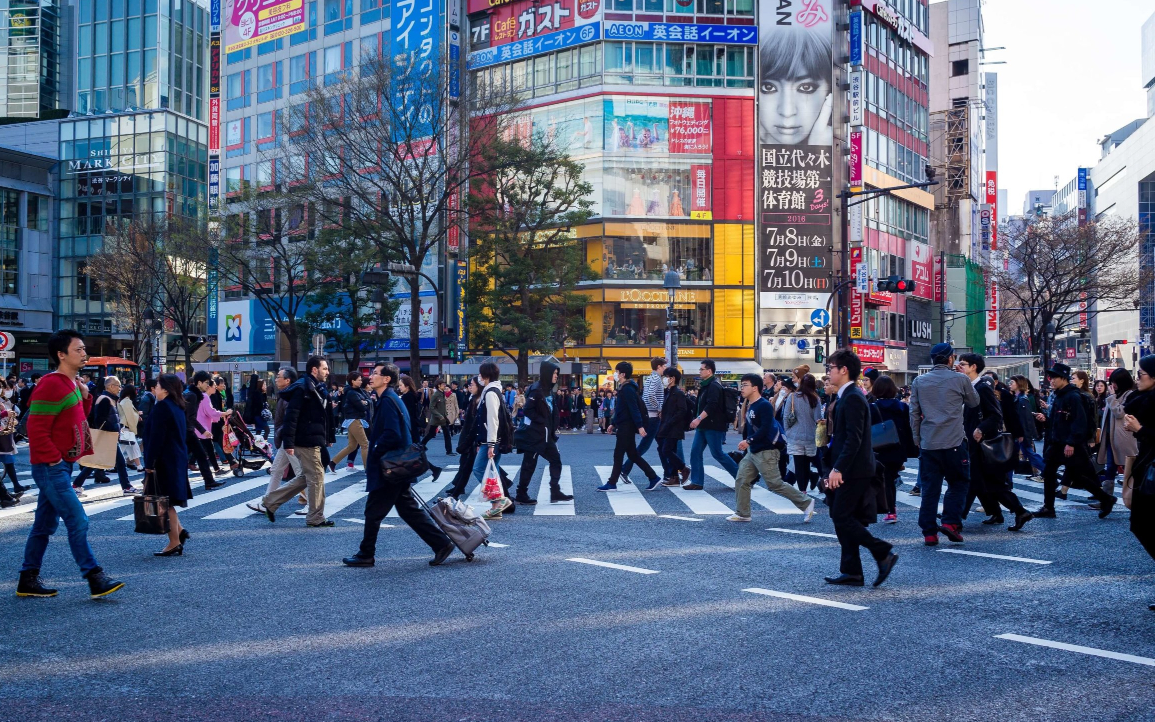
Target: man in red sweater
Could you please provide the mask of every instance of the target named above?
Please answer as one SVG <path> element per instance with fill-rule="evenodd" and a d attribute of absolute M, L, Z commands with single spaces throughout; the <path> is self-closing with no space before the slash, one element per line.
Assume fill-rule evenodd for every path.
<path fill-rule="evenodd" d="M 123 583 L 110 579 L 97 564 L 87 538 L 88 518 L 71 484 L 72 463 L 93 450 L 87 419 L 93 401 L 87 386 L 77 381 L 78 373 L 88 359 L 82 335 L 74 330 L 66 329 L 53 333 L 48 340 L 49 364 L 55 367 L 55 372 L 45 375 L 32 393 L 28 411 L 28 432 L 32 478 L 39 490 L 33 525 L 27 541 L 17 591 L 18 597 L 52 597 L 58 590 L 46 588 L 39 579 L 39 572 L 49 540 L 62 518 L 67 529 L 71 551 L 89 585 L 92 599 L 101 598 L 123 588 Z"/>

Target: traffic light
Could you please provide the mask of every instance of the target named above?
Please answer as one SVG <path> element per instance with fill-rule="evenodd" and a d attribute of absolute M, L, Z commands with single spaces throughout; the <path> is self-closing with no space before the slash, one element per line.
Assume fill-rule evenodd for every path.
<path fill-rule="evenodd" d="M 815 364 L 820 364 L 824 362 L 825 358 L 825 350 L 822 344 L 814 344 Z"/>
<path fill-rule="evenodd" d="M 913 280 L 903 279 L 899 276 L 895 275 L 891 275 L 885 280 L 880 279 L 877 283 L 877 291 L 888 293 L 911 293 L 915 288 L 915 283 Z"/>

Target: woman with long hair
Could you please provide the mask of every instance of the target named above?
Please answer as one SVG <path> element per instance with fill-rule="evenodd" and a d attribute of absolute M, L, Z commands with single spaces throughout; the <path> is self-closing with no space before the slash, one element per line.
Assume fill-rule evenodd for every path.
<path fill-rule="evenodd" d="M 401 374 L 398 383 L 398 393 L 410 417 L 412 439 L 421 439 L 423 427 L 419 413 L 421 409 L 418 393 L 418 389 L 412 378 L 406 374 Z"/>
<path fill-rule="evenodd" d="M 1135 436 L 1139 450 L 1132 471 L 1135 485 L 1131 506 L 1130 529 L 1151 557 L 1155 560 L 1155 497 L 1146 478 L 1155 456 L 1155 355 L 1148 355 L 1140 359 L 1136 382 L 1137 391 L 1129 397 L 1124 407 L 1123 427 Z M 1151 603 L 1148 608 L 1155 612 L 1155 603 Z"/>
<path fill-rule="evenodd" d="M 815 439 L 816 424 L 821 417 L 821 410 L 816 381 L 813 375 L 806 373 L 800 377 L 797 391 L 791 393 L 784 403 L 783 421 L 787 450 L 793 461 L 795 478 L 799 490 L 805 492 L 812 487 L 817 487 L 819 468 L 818 451 Z"/>
<path fill-rule="evenodd" d="M 1024 434 L 1017 442 L 1022 455 L 1028 459 L 1034 473 L 1032 480 L 1042 482 L 1041 474 L 1045 464 L 1041 456 L 1036 450 L 1035 442 L 1041 439 L 1035 414 L 1041 411 L 1039 395 L 1029 379 L 1021 374 L 1010 377 L 1009 388 L 1015 399 L 1015 405 Z"/>
<path fill-rule="evenodd" d="M 188 458 L 185 402 L 180 379 L 172 374 L 164 374 L 159 378 L 155 393 L 157 402 L 148 418 L 148 443 L 145 448 L 144 461 L 146 477 L 144 493 L 168 497 L 169 543 L 161 552 L 154 552 L 154 556 L 182 556 L 189 534 L 181 525 L 176 507 L 184 507 L 192 496 L 188 475 Z"/>
<path fill-rule="evenodd" d="M 1129 371 L 1123 368 L 1116 368 L 1109 377 L 1111 392 L 1106 395 L 1100 428 L 1101 441 L 1097 461 L 1104 466 L 1101 476 L 1103 490 L 1113 496 L 1116 476 L 1122 472 L 1127 458 L 1138 454 L 1138 445 L 1134 434 L 1124 428 L 1125 407 L 1129 399 L 1135 392 L 1135 383 Z"/>
<path fill-rule="evenodd" d="M 3 472 L 0 472 L 0 509 L 16 505 L 26 490 L 18 481 L 15 469 L 16 456 L 15 433 L 18 421 L 15 390 L 7 382 L 0 380 L 0 437 L 0 462 L 3 466 Z M 13 494 L 9 494 L 3 483 L 4 474 L 12 480 Z"/>
<path fill-rule="evenodd" d="M 888 375 L 880 375 L 872 382 L 872 394 L 875 400 L 872 404 L 872 423 L 893 422 L 896 428 L 900 444 L 886 448 L 875 453 L 876 458 L 883 468 L 885 481 L 884 486 L 888 506 L 884 523 L 897 523 L 896 504 L 896 493 L 900 475 L 907 459 L 917 455 L 910 423 L 910 409 L 906 403 L 898 399 L 898 387 Z"/>

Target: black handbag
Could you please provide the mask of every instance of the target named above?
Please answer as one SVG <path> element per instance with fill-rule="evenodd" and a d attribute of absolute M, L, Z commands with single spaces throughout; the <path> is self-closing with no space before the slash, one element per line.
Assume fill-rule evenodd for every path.
<path fill-rule="evenodd" d="M 158 535 L 167 535 L 169 531 L 169 525 L 168 510 L 170 506 L 169 497 L 147 494 L 150 480 L 155 493 L 155 471 L 146 471 L 146 477 L 143 485 L 144 493 L 134 496 L 134 511 L 135 533 Z"/>
<path fill-rule="evenodd" d="M 383 455 L 379 462 L 381 478 L 388 482 L 414 481 L 430 468 L 424 446 L 411 442 L 408 446 L 393 450 Z M 394 400 L 397 406 L 400 420 L 405 418 L 401 405 Z"/>
<path fill-rule="evenodd" d="M 901 441 L 894 421 L 888 419 L 871 426 L 872 448 L 875 452 L 901 445 Z"/>
<path fill-rule="evenodd" d="M 1017 457 L 1017 449 L 1015 441 L 1011 434 L 1005 431 L 990 439 L 983 439 L 979 444 L 979 449 L 985 468 L 993 473 L 1004 473 L 1014 469 Z"/>

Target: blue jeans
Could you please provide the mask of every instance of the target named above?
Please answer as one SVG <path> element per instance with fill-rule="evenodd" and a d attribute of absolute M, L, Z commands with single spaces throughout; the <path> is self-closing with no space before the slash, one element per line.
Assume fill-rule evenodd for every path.
<path fill-rule="evenodd" d="M 484 443 L 477 450 L 476 458 L 473 465 L 472 473 L 478 482 L 483 482 L 485 471 L 489 461 L 488 448 Z M 501 454 L 495 452 L 493 459 L 495 466 L 500 467 Z"/>
<path fill-rule="evenodd" d="M 722 445 L 726 432 L 722 431 L 697 429 L 692 446 L 690 460 L 692 484 L 702 485 L 704 481 L 703 456 L 708 445 L 712 457 L 732 476 L 737 477 L 738 465 L 727 455 L 722 450 Z"/>
<path fill-rule="evenodd" d="M 20 571 L 40 570 L 49 539 L 57 531 L 59 520 L 63 519 L 67 529 L 71 552 L 83 575 L 87 574 L 98 566 L 87 538 L 88 518 L 71 484 L 72 463 L 63 461 L 55 465 L 35 464 L 31 466 L 32 478 L 39 490 L 33 525 L 26 544 L 24 560 Z"/>
<path fill-rule="evenodd" d="M 919 515 L 919 526 L 927 536 L 937 534 L 939 527 L 937 512 L 944 477 L 947 483 L 947 490 L 943 500 L 942 524 L 961 525 L 963 509 L 969 488 L 970 468 L 968 446 L 965 441 L 955 448 L 934 450 L 920 449 L 918 478 L 921 490 L 921 501 Z"/>
<path fill-rule="evenodd" d="M 1030 462 L 1036 474 L 1040 473 L 1045 466 L 1045 463 L 1040 454 L 1035 451 L 1035 441 L 1024 440 L 1019 443 L 1019 447 L 1023 454 Z"/>
<path fill-rule="evenodd" d="M 649 448 L 655 443 L 654 437 L 657 431 L 659 424 L 659 419 L 655 417 L 647 417 L 644 426 L 646 435 L 637 446 L 637 451 L 639 455 L 644 455 Z M 622 475 L 628 475 L 633 467 L 633 461 L 627 460 L 622 468 Z"/>

